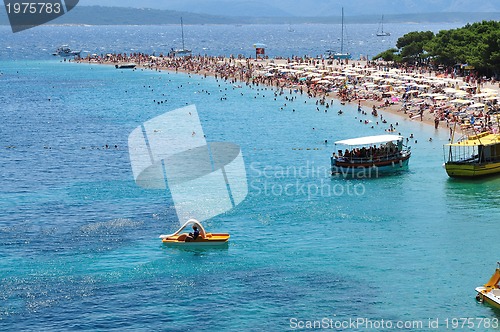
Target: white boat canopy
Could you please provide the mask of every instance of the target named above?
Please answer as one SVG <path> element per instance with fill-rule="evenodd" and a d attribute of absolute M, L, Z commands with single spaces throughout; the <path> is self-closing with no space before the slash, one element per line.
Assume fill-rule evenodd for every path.
<path fill-rule="evenodd" d="M 336 144 L 340 144 L 352 146 L 364 145 L 368 145 L 402 140 L 404 138 L 403 136 L 395 135 L 377 135 L 375 136 L 370 136 L 341 140 L 334 143 Z"/>

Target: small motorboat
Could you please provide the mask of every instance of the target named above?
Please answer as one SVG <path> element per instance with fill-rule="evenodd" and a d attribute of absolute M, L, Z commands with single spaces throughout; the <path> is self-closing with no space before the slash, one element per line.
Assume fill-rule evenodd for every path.
<path fill-rule="evenodd" d="M 207 233 L 203 227 L 200 222 L 194 219 L 190 219 L 179 228 L 175 233 L 168 235 L 159 235 L 163 243 L 169 245 L 194 246 L 214 246 L 227 245 L 230 235 L 226 233 Z M 192 233 L 181 233 L 184 229 L 191 225 L 196 227 L 199 231 L 199 235 L 194 239 Z"/>
<path fill-rule="evenodd" d="M 80 56 L 81 51 L 79 51 L 71 50 L 68 45 L 62 45 L 53 53 L 51 53 L 55 56 L 67 57 L 70 56 Z"/>
<path fill-rule="evenodd" d="M 123 63 L 121 64 L 117 64 L 116 63 L 115 68 L 120 69 L 133 69 L 137 66 L 136 65 L 135 63 Z"/>
<path fill-rule="evenodd" d="M 497 308 L 500 308 L 500 289 L 499 285 L 500 277 L 500 262 L 497 262 L 497 267 L 494 273 L 488 282 L 482 286 L 475 289 L 477 293 L 476 298 L 479 301 L 483 303 L 485 302 Z"/>

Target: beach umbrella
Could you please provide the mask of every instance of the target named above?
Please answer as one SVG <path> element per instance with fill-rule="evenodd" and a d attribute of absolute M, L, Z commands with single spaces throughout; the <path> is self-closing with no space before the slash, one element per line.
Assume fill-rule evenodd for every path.
<path fill-rule="evenodd" d="M 468 107 L 477 108 L 481 108 L 485 106 L 485 104 L 481 103 L 475 103 L 471 105 Z"/>
<path fill-rule="evenodd" d="M 455 99 L 450 101 L 453 103 L 462 104 L 467 104 L 471 103 L 471 101 L 462 99 Z"/>
<path fill-rule="evenodd" d="M 483 88 L 482 91 L 484 93 L 495 93 L 495 94 L 499 91 L 494 89 L 488 88 Z"/>
<path fill-rule="evenodd" d="M 393 87 L 395 90 L 405 90 L 406 88 L 406 86 L 402 85 L 397 86 Z"/>
<path fill-rule="evenodd" d="M 456 93 L 457 91 L 461 91 L 459 90 L 457 90 L 454 88 L 445 88 L 444 91 L 446 93 L 451 93 L 449 94 Z"/>
<path fill-rule="evenodd" d="M 439 100 L 443 100 L 448 99 L 448 97 L 441 95 L 437 96 L 435 96 L 434 99 Z"/>

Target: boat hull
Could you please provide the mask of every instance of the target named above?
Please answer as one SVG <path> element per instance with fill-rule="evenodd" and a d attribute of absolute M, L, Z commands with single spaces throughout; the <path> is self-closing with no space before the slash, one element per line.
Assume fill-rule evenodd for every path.
<path fill-rule="evenodd" d="M 485 164 L 469 163 L 447 162 L 445 166 L 446 171 L 449 176 L 455 178 L 463 178 L 484 177 L 493 175 L 500 174 L 500 162 L 490 163 Z"/>
<path fill-rule="evenodd" d="M 226 233 L 208 233 L 205 238 L 199 237 L 195 240 L 190 241 L 186 241 L 187 234 L 184 233 L 179 235 L 169 237 L 162 239 L 162 243 L 166 245 L 183 246 L 222 246 L 227 245 L 230 235 Z"/>
<path fill-rule="evenodd" d="M 403 157 L 397 159 L 373 162 L 351 164 L 353 163 L 335 161 L 332 157 L 332 175 L 338 175 L 346 177 L 356 177 L 361 178 L 372 177 L 376 177 L 381 174 L 388 174 L 399 171 L 408 169 L 409 161 L 411 154 L 408 154 Z"/>
<path fill-rule="evenodd" d="M 117 64 L 116 63 L 115 68 L 120 69 L 134 69 L 136 66 L 136 64 Z"/>
<path fill-rule="evenodd" d="M 348 60 L 352 58 L 351 54 L 343 53 L 336 53 L 331 55 L 331 58 L 335 60 Z"/>
<path fill-rule="evenodd" d="M 485 287 L 478 287 L 475 289 L 477 292 L 477 300 L 481 302 L 486 303 L 498 309 L 500 309 L 500 290 L 498 289 L 491 289 L 489 290 Z"/>

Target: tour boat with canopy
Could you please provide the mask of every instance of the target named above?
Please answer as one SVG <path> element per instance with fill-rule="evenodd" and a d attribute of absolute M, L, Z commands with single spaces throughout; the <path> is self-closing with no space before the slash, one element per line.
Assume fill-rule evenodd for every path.
<path fill-rule="evenodd" d="M 331 158 L 331 167 L 332 175 L 341 175 L 359 177 L 370 177 L 383 173 L 406 169 L 408 165 L 411 154 L 410 147 L 403 145 L 404 137 L 397 135 L 376 135 L 342 140 L 335 142 L 336 149 Z"/>
<path fill-rule="evenodd" d="M 455 143 L 451 143 L 444 146 L 445 162 L 444 166 L 448 175 L 455 178 L 474 178 L 493 175 L 500 173 L 500 134 L 496 134 L 489 132 L 485 132 L 472 135 L 467 135 Z"/>

